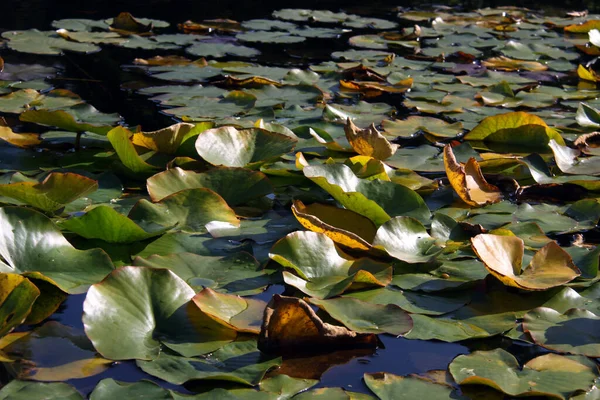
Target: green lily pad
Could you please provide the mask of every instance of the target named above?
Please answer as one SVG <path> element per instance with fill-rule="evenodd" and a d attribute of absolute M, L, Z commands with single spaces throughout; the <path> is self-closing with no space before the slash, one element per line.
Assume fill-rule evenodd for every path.
<path fill-rule="evenodd" d="M 284 135 L 255 128 L 240 130 L 229 126 L 207 130 L 199 134 L 196 144 L 196 149 L 201 157 L 211 164 L 232 167 L 243 167 L 259 163 L 282 155 L 292 150 L 297 142 L 293 139 Z"/>
<path fill-rule="evenodd" d="M 235 45 L 230 43 L 210 42 L 200 42 L 186 48 L 186 52 L 192 55 L 197 56 L 220 58 L 228 56 L 247 57 L 254 57 L 261 54 L 259 50 L 245 46 Z"/>
<path fill-rule="evenodd" d="M 415 116 L 411 116 L 404 120 L 384 120 L 382 124 L 384 129 L 384 133 L 388 135 L 398 136 L 407 138 L 412 136 L 419 131 L 422 131 L 438 137 L 445 137 L 452 138 L 463 132 L 463 126 L 461 122 L 450 123 L 436 118 Z"/>
<path fill-rule="evenodd" d="M 182 384 L 191 380 L 217 380 L 228 381 L 244 385 L 252 386 L 258 384 L 269 369 L 278 366 L 281 362 L 280 358 L 267 357 L 257 349 L 256 339 L 245 338 L 226 345 L 204 358 L 188 358 L 174 355 L 163 352 L 155 359 L 151 361 L 138 361 L 137 365 L 145 372 L 174 384 Z"/>
<path fill-rule="evenodd" d="M 428 223 L 430 216 L 429 210 L 422 198 L 415 192 L 401 185 L 386 181 L 359 179 L 348 166 L 341 164 L 308 166 L 303 169 L 304 175 L 320 186 L 334 197 L 338 201 L 347 208 L 368 218 L 378 226 L 399 215 L 414 217 L 423 223 Z"/>
<path fill-rule="evenodd" d="M 100 51 L 100 47 L 90 43 L 81 43 L 69 41 L 63 38 L 55 32 L 51 31 L 40 31 L 35 29 L 24 31 L 8 31 L 3 33 L 2 37 L 8 40 L 8 47 L 13 50 L 26 53 L 30 53 L 44 55 L 61 55 L 65 51 L 69 51 L 85 53 L 92 53 Z"/>
<path fill-rule="evenodd" d="M 0 321 L 2 321 L 0 328 L 0 337 L 5 335 L 25 320 L 32 310 L 33 304 L 40 295 L 40 290 L 29 280 L 21 275 L 6 273 L 0 273 Z"/>
<path fill-rule="evenodd" d="M 96 386 L 90 396 L 90 400 L 109 400 L 119 398 L 123 399 L 130 398 L 142 398 L 150 400 L 173 400 L 174 398 L 168 390 L 161 387 L 157 384 L 150 381 L 144 380 L 132 383 L 115 381 L 113 378 L 107 378 L 100 381 Z"/>
<path fill-rule="evenodd" d="M 168 228 L 160 228 L 154 231 L 146 231 L 130 219 L 108 206 L 100 205 L 85 213 L 83 216 L 71 218 L 60 223 L 61 227 L 77 234 L 87 239 L 100 239 L 110 243 L 129 243 L 147 239 L 164 233 Z"/>
<path fill-rule="evenodd" d="M 364 375 L 364 380 L 369 389 L 375 393 L 379 399 L 383 400 L 402 399 L 413 399 L 422 396 L 426 393 L 428 398 L 432 400 L 466 399 L 465 397 L 457 394 L 455 389 L 449 385 L 439 384 L 417 376 L 399 376 L 388 373 L 382 372 L 380 373 L 369 373 Z"/>
<path fill-rule="evenodd" d="M 107 133 L 108 138 L 115 150 L 119 158 L 125 167 L 134 174 L 138 174 L 144 176 L 149 175 L 156 171 L 159 168 L 146 162 L 137 152 L 131 139 L 132 133 L 125 128 L 121 127 L 116 127 Z"/>
<path fill-rule="evenodd" d="M 353 331 L 360 333 L 388 333 L 394 335 L 402 335 L 409 331 L 412 327 L 412 321 L 408 313 L 407 313 L 399 307 L 391 304 L 385 305 L 374 304 L 351 298 L 336 298 L 327 300 L 310 299 L 310 303 L 318 306 L 325 311 L 332 317 Z"/>
<path fill-rule="evenodd" d="M 550 308 L 542 307 L 533 310 L 525 315 L 523 325 L 523 330 L 530 334 L 536 344 L 563 353 L 579 354 L 591 357 L 597 357 L 600 352 L 600 348 L 597 328 L 600 323 L 600 317 L 589 311 L 575 308 L 567 311 L 563 314 Z"/>
<path fill-rule="evenodd" d="M 428 262 L 443 250 L 443 249 L 435 245 L 436 240 L 429 235 L 424 227 L 418 220 L 408 217 L 396 217 L 389 220 L 379 227 L 373 241 L 373 246 L 384 249 L 389 254 L 393 257 L 403 261 L 411 263 Z"/>
<path fill-rule="evenodd" d="M 18 207 L 2 207 L 0 211 L 0 222 L 5 228 L 0 236 L 0 254 L 7 264 L 0 263 L 0 271 L 10 273 L 14 272 L 49 281 L 64 291 L 72 294 L 85 292 L 88 286 L 101 280 L 113 270 L 112 262 L 106 253 L 99 249 L 81 251 L 74 248 L 62 235 L 49 218 L 35 211 Z"/>
<path fill-rule="evenodd" d="M 562 172 L 569 174 L 594 175 L 600 175 L 600 156 L 578 157 L 581 155 L 581 151 L 576 149 L 572 149 L 551 139 L 549 145 L 552 150 L 557 165 Z"/>
<path fill-rule="evenodd" d="M 485 118 L 482 122 L 471 131 L 464 136 L 465 140 L 476 140 L 494 143 L 501 143 L 519 145 L 530 147 L 539 147 L 546 146 L 551 140 L 555 140 L 559 144 L 564 145 L 564 141 L 557 131 L 548 127 L 542 119 L 534 115 L 523 112 L 513 112 Z"/>
<path fill-rule="evenodd" d="M 437 261 L 424 265 L 423 272 L 396 274 L 392 280 L 392 284 L 400 288 L 408 290 L 416 290 L 426 292 L 434 292 L 446 290 L 455 290 L 474 285 L 475 283 L 484 279 L 488 274 L 483 264 L 477 260 L 469 259 L 459 261 Z"/>
<path fill-rule="evenodd" d="M 51 173 L 41 182 L 31 182 L 29 181 L 0 185 L 0 195 L 16 200 L 17 204 L 27 204 L 44 211 L 51 212 L 57 211 L 72 202 L 97 190 L 98 188 L 98 181 L 73 173 Z"/>
<path fill-rule="evenodd" d="M 161 354 L 161 343 L 185 349 L 190 344 L 196 350 L 200 348 L 208 352 L 235 338 L 235 332 L 209 318 L 198 310 L 192 302 L 190 307 L 186 306 L 196 293 L 180 278 L 169 270 L 140 267 L 122 267 L 111 274 L 102 282 L 91 287 L 88 292 L 84 304 L 83 323 L 87 334 L 97 351 L 106 358 L 118 360 L 135 359 L 153 360 Z"/>
<path fill-rule="evenodd" d="M 589 360 L 582 357 L 570 357 L 553 354 L 548 354 L 537 357 L 529 361 L 521 368 L 517 360 L 509 353 L 502 349 L 488 351 L 477 351 L 469 355 L 461 355 L 454 359 L 449 367 L 450 372 L 457 383 L 461 385 L 472 384 L 481 384 L 489 386 L 510 396 L 549 396 L 561 399 L 565 399 L 575 392 L 589 389 L 592 385 L 596 376 L 595 367 Z"/>
<path fill-rule="evenodd" d="M 37 123 L 42 125 L 53 126 L 63 130 L 74 132 L 90 132 L 105 136 L 121 118 L 118 114 L 105 114 L 101 113 L 91 105 L 83 104 L 62 110 L 28 110 L 22 113 L 19 118 L 21 121 Z"/>
<path fill-rule="evenodd" d="M 188 189 L 177 192 L 164 198 L 160 202 L 152 203 L 144 199 L 140 200 L 129 213 L 129 218 L 147 232 L 173 227 L 179 230 L 190 232 L 206 232 L 205 226 L 210 222 L 215 221 L 225 222 L 234 226 L 240 226 L 235 213 L 219 195 L 209 189 L 199 188 L 197 189 Z"/>
<path fill-rule="evenodd" d="M 55 400 L 83 400 L 83 396 L 73 387 L 65 383 L 59 382 L 46 383 L 17 380 L 12 380 L 3 387 L 0 391 L 0 399 L 5 400 L 32 400 L 36 399 Z"/>
<path fill-rule="evenodd" d="M 291 285 L 314 297 L 323 298 L 333 297 L 342 293 L 353 285 L 365 287 L 374 286 L 386 286 L 391 278 L 391 267 L 386 264 L 364 259 L 355 260 L 338 249 L 330 238 L 323 234 L 308 231 L 299 231 L 289 234 L 278 241 L 271 249 L 269 257 L 283 266 L 294 270 L 299 275 L 296 276 L 288 272 L 284 272 L 284 280 Z"/>
<path fill-rule="evenodd" d="M 217 256 L 199 255 L 185 252 L 176 254 L 163 255 L 153 255 L 146 258 L 138 257 L 134 260 L 133 265 L 157 268 L 165 268 L 171 270 L 196 290 L 207 287 L 222 292 L 243 295 L 260 293 L 272 281 L 267 272 L 260 269 L 256 259 L 249 254 L 244 252 L 221 257 Z"/>
<path fill-rule="evenodd" d="M 237 206 L 265 196 L 273 192 L 273 188 L 267 177 L 261 172 L 240 168 L 218 167 L 202 173 L 198 173 L 191 171 L 186 171 L 176 167 L 150 177 L 147 181 L 148 192 L 153 201 L 159 201 L 168 196 L 182 190 L 196 188 L 206 188 L 212 190 L 221 196 L 231 206 Z"/>

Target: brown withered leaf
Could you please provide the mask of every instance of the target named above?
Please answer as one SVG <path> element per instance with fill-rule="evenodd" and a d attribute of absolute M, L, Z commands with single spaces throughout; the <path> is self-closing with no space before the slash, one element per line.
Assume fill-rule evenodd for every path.
<path fill-rule="evenodd" d="M 322 321 L 308 304 L 302 299 L 275 294 L 266 307 L 260 334 L 258 340 L 258 347 L 261 351 L 269 353 L 288 353 L 307 348 L 312 350 L 323 349 L 331 350 L 345 348 L 375 348 L 377 344 L 377 337 L 373 334 L 361 334 L 350 330 L 345 327 L 332 325 Z"/>
<path fill-rule="evenodd" d="M 227 19 L 212 19 L 210 20 L 205 20 L 199 23 L 189 20 L 182 23 L 178 24 L 178 28 L 185 33 L 196 33 L 200 34 L 205 33 L 216 32 L 233 33 L 242 31 L 243 29 L 238 21 Z"/>
<path fill-rule="evenodd" d="M 457 161 L 450 145 L 444 146 L 444 162 L 446 173 L 451 185 L 461 199 L 469 205 L 477 207 L 498 202 L 502 200 L 502 195 L 498 187 L 490 184 L 486 181 L 477 162 L 474 158 L 470 158 L 464 165 Z"/>
<path fill-rule="evenodd" d="M 142 35 L 146 35 L 151 34 L 153 27 L 152 23 L 146 25 L 140 22 L 136 19 L 128 12 L 121 12 L 118 16 L 114 18 L 112 24 L 110 25 L 110 29 L 124 35 L 129 35 L 133 34 Z"/>
<path fill-rule="evenodd" d="M 4 61 L 2 57 L 0 57 L 0 72 L 3 72 L 4 66 Z"/>
<path fill-rule="evenodd" d="M 574 142 L 574 145 L 580 150 L 584 153 L 588 154 L 592 153 L 591 149 L 600 147 L 600 132 L 593 132 L 579 136 Z"/>
<path fill-rule="evenodd" d="M 380 74 L 376 72 L 372 69 L 361 64 L 360 65 L 344 69 L 341 73 L 345 80 L 373 81 L 378 82 L 386 82 L 385 76 Z"/>
<path fill-rule="evenodd" d="M 413 78 L 409 78 L 402 80 L 393 85 L 385 83 L 366 81 L 354 81 L 340 80 L 340 86 L 345 89 L 356 91 L 359 91 L 367 97 L 374 97 L 386 93 L 403 93 L 412 87 L 413 82 Z"/>
<path fill-rule="evenodd" d="M 32 147 L 37 145 L 41 143 L 41 141 L 38 134 L 32 133 L 16 133 L 9 127 L 4 118 L 0 117 L 0 139 L 18 147 L 25 148 Z"/>
<path fill-rule="evenodd" d="M 344 128 L 347 139 L 353 148 L 358 154 L 372 157 L 380 160 L 384 160 L 390 157 L 396 152 L 398 145 L 390 143 L 375 127 L 374 124 L 365 129 L 360 129 L 348 118 Z"/>

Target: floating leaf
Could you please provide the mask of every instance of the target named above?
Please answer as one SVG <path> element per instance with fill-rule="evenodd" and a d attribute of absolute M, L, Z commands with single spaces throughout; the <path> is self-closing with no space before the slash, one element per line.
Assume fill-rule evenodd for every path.
<path fill-rule="evenodd" d="M 191 380 L 207 380 L 211 381 L 218 380 L 231 382 L 249 386 L 257 385 L 262 379 L 267 371 L 281 364 L 281 359 L 267 356 L 258 351 L 255 339 L 244 338 L 234 342 L 227 344 L 218 350 L 203 358 L 189 358 L 172 355 L 163 351 L 156 360 L 150 361 L 138 361 L 137 365 L 145 372 L 174 384 L 182 384 Z"/>
<path fill-rule="evenodd" d="M 577 149 L 572 149 L 564 145 L 561 145 L 553 140 L 548 144 L 552 150 L 557 165 L 560 170 L 565 173 L 570 174 L 599 175 L 600 173 L 600 157 L 596 156 L 586 157 L 578 157 L 581 155 L 581 151 Z"/>
<path fill-rule="evenodd" d="M 290 152 L 294 148 L 296 141 L 288 136 L 255 128 L 240 130 L 229 126 L 207 130 L 199 134 L 196 144 L 196 149 L 201 157 L 213 165 L 222 165 L 232 167 L 243 167 L 278 157 L 285 153 Z"/>
<path fill-rule="evenodd" d="M 164 233 L 168 228 L 159 228 L 153 231 L 146 231 L 129 218 L 121 214 L 109 206 L 101 205 L 87 212 L 83 216 L 77 217 L 73 217 L 60 223 L 61 227 L 71 231 L 87 239 L 99 239 L 111 243 L 129 243 L 147 239 Z"/>
<path fill-rule="evenodd" d="M 464 140 L 476 140 L 494 143 L 499 143 L 519 145 L 530 147 L 537 147 L 546 146 L 550 140 L 554 140 L 563 146 L 565 142 L 557 131 L 548 127 L 542 119 L 534 115 L 523 112 L 511 112 L 494 116 L 484 118 L 475 128 L 465 135 Z"/>
<path fill-rule="evenodd" d="M 134 145 L 144 147 L 150 150 L 167 154 L 175 154 L 181 144 L 186 138 L 186 137 L 194 135 L 194 132 L 196 125 L 187 123 L 180 123 L 152 132 L 142 132 L 134 133 L 130 140 Z"/>
<path fill-rule="evenodd" d="M 392 144 L 383 136 L 377 130 L 373 124 L 369 127 L 365 129 L 359 129 L 348 117 L 345 128 L 346 137 L 353 148 L 358 154 L 368 156 L 380 160 L 384 160 L 392 156 L 399 145 Z"/>
<path fill-rule="evenodd" d="M 0 235 L 0 254 L 7 264 L 0 263 L 0 272 L 14 272 L 40 279 L 47 280 L 67 292 L 72 294 L 85 292 L 89 285 L 100 281 L 113 270 L 112 262 L 106 253 L 100 249 L 84 250 L 77 250 L 65 239 L 50 219 L 38 212 L 20 207 L 2 207 L 0 211 L 0 224 L 4 227 Z"/>
<path fill-rule="evenodd" d="M 202 188 L 210 189 L 221 196 L 231 206 L 241 205 L 263 197 L 273 192 L 273 188 L 267 177 L 261 172 L 241 168 L 217 167 L 205 172 L 199 173 L 184 170 L 176 167 L 150 177 L 147 181 L 148 193 L 153 201 L 159 201 L 168 196 L 185 189 Z"/>
<path fill-rule="evenodd" d="M 60 129 L 75 132 L 90 132 L 105 136 L 119 120 L 120 117 L 116 114 L 103 114 L 93 107 L 89 105 L 82 105 L 63 110 L 28 110 L 22 113 L 19 117 L 20 121 L 37 123 L 43 125 L 54 126 Z"/>
<path fill-rule="evenodd" d="M 0 273 L 0 337 L 4 336 L 17 326 L 23 322 L 31 312 L 33 304 L 40 294 L 40 290 L 30 281 L 26 278 L 20 275 L 7 273 Z"/>
<path fill-rule="evenodd" d="M 73 387 L 65 383 L 60 382 L 46 383 L 17 380 L 12 380 L 4 386 L 0 391 L 0 399 L 5 400 L 31 400 L 35 399 L 56 400 L 83 400 L 81 394 Z"/>
<path fill-rule="evenodd" d="M 349 347 L 375 347 L 377 338 L 371 333 L 360 334 L 344 327 L 332 325 L 322 321 L 307 303 L 297 298 L 282 296 L 275 294 L 267 306 L 258 343 L 259 350 L 267 352 L 281 352 L 292 351 L 302 348 L 323 348 L 327 349 Z"/>
<path fill-rule="evenodd" d="M 384 120 L 382 123 L 385 134 L 407 138 L 410 137 L 420 131 L 439 137 L 455 137 L 463 131 L 463 126 L 462 122 L 450 123 L 437 118 L 417 116 L 410 116 L 404 120 Z"/>
<path fill-rule="evenodd" d="M 600 28 L 600 20 L 596 20 L 592 19 L 593 20 L 588 20 L 582 23 L 569 25 L 564 27 L 564 31 L 566 32 L 575 33 L 587 33 L 591 30 Z"/>
<path fill-rule="evenodd" d="M 490 184 L 486 181 L 476 160 L 471 157 L 464 165 L 458 162 L 450 145 L 444 146 L 444 163 L 447 176 L 452 187 L 461 199 L 469 205 L 477 207 L 499 202 L 502 200 L 502 195 L 499 189 L 495 186 Z"/>
<path fill-rule="evenodd" d="M 401 215 L 413 217 L 426 224 L 430 217 L 430 212 L 423 200 L 417 193 L 401 185 L 384 181 L 359 179 L 348 166 L 339 164 L 328 165 L 308 166 L 303 169 L 304 175 L 323 188 L 345 207 L 368 218 L 379 226 L 395 216 Z"/>
<path fill-rule="evenodd" d="M 174 254 L 162 255 L 156 254 L 146 258 L 137 257 L 132 265 L 170 269 L 196 290 L 206 287 L 221 291 L 243 295 L 259 293 L 272 282 L 267 272 L 259 268 L 258 262 L 250 254 L 242 252 L 225 256 L 215 256 L 201 255 L 184 252 L 178 254 L 175 249 Z"/>
<path fill-rule="evenodd" d="M 42 182 L 20 182 L 0 185 L 0 195 L 14 199 L 21 203 L 27 204 L 45 211 L 50 212 L 56 211 L 68 204 L 79 198 L 90 194 L 98 189 L 98 181 L 73 173 L 56 173 L 49 174 Z"/>
<path fill-rule="evenodd" d="M 129 217 L 143 229 L 148 232 L 154 231 L 160 227 L 164 228 L 176 226 L 180 230 L 191 232 L 202 232 L 206 230 L 205 225 L 213 221 L 219 221 L 228 223 L 234 226 L 239 226 L 239 221 L 234 212 L 220 196 L 209 189 L 200 188 L 182 190 L 166 197 L 156 203 L 152 203 L 144 199 L 140 200 L 129 213 Z"/>
<path fill-rule="evenodd" d="M 327 300 L 310 299 L 310 303 L 318 306 L 327 312 L 331 317 L 340 322 L 348 328 L 359 333 L 387 333 L 398 336 L 407 333 L 412 327 L 412 321 L 408 313 L 407 313 L 399 307 L 391 304 L 385 305 L 374 304 L 351 298 L 336 298 Z"/>
<path fill-rule="evenodd" d="M 590 106 L 585 103 L 580 103 L 577 110 L 575 119 L 580 126 L 586 127 L 599 128 L 600 126 L 600 112 L 596 109 Z"/>
<path fill-rule="evenodd" d="M 235 332 L 213 321 L 199 311 L 194 313 L 193 306 L 185 308 L 195 294 L 191 287 L 169 270 L 140 267 L 122 267 L 111 274 L 102 282 L 91 287 L 88 292 L 83 307 L 84 312 L 83 321 L 86 332 L 97 351 L 105 357 L 116 360 L 137 359 L 151 360 L 157 358 L 161 352 L 161 342 L 183 347 L 191 341 L 202 344 L 209 352 L 236 338 Z"/>
<path fill-rule="evenodd" d="M 24 31 L 9 31 L 2 33 L 2 37 L 8 40 L 7 46 L 11 49 L 20 52 L 47 55 L 61 55 L 65 51 L 70 51 L 86 53 L 91 53 L 100 51 L 100 47 L 90 43 L 79 43 L 66 40 L 61 37 L 56 32 L 50 31 L 40 31 L 35 29 Z"/>
<path fill-rule="evenodd" d="M 429 235 L 424 227 L 418 220 L 408 217 L 395 217 L 386 222 L 378 228 L 372 245 L 383 249 L 394 258 L 410 263 L 427 262 L 433 258 L 443 250 L 435 244 L 436 240 Z"/>
<path fill-rule="evenodd" d="M 487 234 L 480 234 L 471 239 L 473 249 L 484 263 L 489 272 L 506 285 L 528 290 L 545 290 L 569 282 L 580 275 L 580 270 L 574 265 L 570 256 L 555 242 L 550 242 L 535 253 L 529 265 L 523 270 L 522 266 L 524 247 L 523 239 L 513 236 L 503 236 Z"/>
<path fill-rule="evenodd" d="M 25 148 L 33 147 L 40 144 L 41 142 L 38 134 L 32 133 L 17 133 L 12 130 L 6 123 L 4 119 L 0 117 L 0 139 L 13 145 L 18 147 Z"/>
<path fill-rule="evenodd" d="M 533 71 L 544 71 L 548 69 L 548 66 L 535 61 L 528 61 L 509 58 L 510 57 L 501 56 L 499 57 L 493 57 L 486 60 L 482 61 L 482 65 L 488 68 L 493 69 L 504 71 L 516 71 L 520 70 Z"/>
<path fill-rule="evenodd" d="M 137 152 L 131 139 L 133 134 L 125 128 L 121 127 L 116 127 L 108 132 L 107 136 L 124 166 L 134 174 L 149 175 L 156 171 L 159 168 L 145 162 Z"/>
<path fill-rule="evenodd" d="M 525 315 L 523 323 L 523 330 L 530 334 L 535 343 L 552 350 L 563 353 L 579 354 L 591 357 L 597 357 L 600 353 L 600 348 L 597 328 L 600 323 L 600 318 L 590 311 L 574 308 L 570 309 L 563 314 L 550 308 L 544 307 L 540 307 L 529 312 Z"/>
<path fill-rule="evenodd" d="M 455 389 L 448 385 L 440 384 L 418 376 L 399 376 L 383 372 L 378 373 L 369 373 L 364 375 L 365 384 L 382 400 L 403 399 L 414 399 L 427 394 L 428 399 L 435 400 L 462 399 L 465 397 L 457 395 Z"/>
<path fill-rule="evenodd" d="M 327 205 L 316 203 L 307 206 L 299 200 L 295 200 L 292 206 L 292 211 L 299 222 L 306 228 L 314 232 L 323 233 L 337 243 L 354 249 L 367 250 L 372 248 L 371 244 L 375 238 L 376 228 L 368 218 L 349 210 Z"/>
<path fill-rule="evenodd" d="M 314 232 L 299 231 L 289 234 L 277 242 L 270 250 L 269 257 L 285 267 L 292 268 L 300 277 L 284 272 L 284 279 L 287 283 L 296 287 L 313 297 L 324 298 L 332 297 L 342 293 L 353 285 L 361 287 L 370 286 L 385 286 L 391 280 L 391 269 L 389 265 L 365 259 L 354 260 L 337 248 L 332 240 L 326 235 Z"/>
<path fill-rule="evenodd" d="M 561 399 L 569 398 L 572 393 L 582 390 L 587 390 L 593 383 L 596 375 L 595 368 L 588 360 L 582 357 L 567 357 L 554 354 L 548 354 L 537 357 L 529 361 L 521 368 L 514 356 L 502 349 L 488 351 L 476 351 L 469 355 L 461 355 L 454 359 L 449 367 L 450 372 L 457 383 L 461 385 L 480 384 L 489 386 L 510 396 L 546 396 Z"/>
<path fill-rule="evenodd" d="M 259 334 L 266 303 L 261 300 L 253 299 L 245 299 L 235 295 L 218 293 L 209 288 L 205 288 L 191 299 L 201 311 L 218 322 L 239 332 L 254 333 Z"/>

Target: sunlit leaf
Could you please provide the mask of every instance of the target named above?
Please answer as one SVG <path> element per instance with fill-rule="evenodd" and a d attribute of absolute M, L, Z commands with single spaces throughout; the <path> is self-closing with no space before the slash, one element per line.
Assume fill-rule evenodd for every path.
<path fill-rule="evenodd" d="M 0 211 L 0 223 L 5 228 L 1 231 L 0 240 L 0 254 L 7 264 L 0 263 L 0 271 L 10 273 L 22 273 L 29 276 L 49 281 L 68 293 L 83 293 L 89 285 L 100 281 L 113 270 L 112 262 L 106 253 L 100 249 L 84 250 L 77 250 L 64 238 L 56 226 L 44 215 L 29 209 L 17 207 L 2 207 Z"/>
<path fill-rule="evenodd" d="M 488 351 L 477 351 L 469 355 L 461 355 L 454 359 L 449 367 L 450 372 L 458 384 L 463 385 L 480 384 L 488 386 L 512 396 L 545 396 L 562 399 L 566 399 L 574 392 L 581 390 L 587 390 L 593 383 L 596 375 L 595 368 L 584 357 L 567 357 L 554 354 L 548 354 L 537 357 L 529 361 L 521 368 L 517 360 L 509 353 L 502 349 Z"/>
<path fill-rule="evenodd" d="M 348 118 L 345 127 L 346 138 L 356 152 L 359 154 L 382 160 L 386 159 L 393 155 L 398 146 L 399 145 L 392 144 L 372 125 L 365 129 L 360 129 Z"/>
<path fill-rule="evenodd" d="M 463 399 L 464 397 L 457 394 L 454 388 L 448 385 L 441 384 L 416 376 L 399 376 L 383 372 L 378 373 L 368 373 L 363 376 L 366 384 L 377 396 L 380 400 L 405 399 L 413 399 L 422 396 L 426 393 L 428 398 L 432 400 Z"/>
<path fill-rule="evenodd" d="M 386 222 L 378 228 L 372 244 L 378 248 L 382 248 L 391 256 L 403 261 L 411 263 L 426 262 L 433 258 L 443 250 L 435 244 L 435 239 L 428 234 L 425 228 L 418 220 L 408 217 L 395 217 Z"/>
<path fill-rule="evenodd" d="M 555 242 L 549 243 L 537 251 L 526 268 L 522 267 L 524 248 L 523 240 L 514 236 L 503 236 L 487 234 L 482 234 L 472 238 L 472 246 L 474 250 L 484 263 L 489 272 L 506 285 L 528 290 L 543 290 L 569 282 L 581 274 L 580 270 L 574 265 L 570 256 Z"/>

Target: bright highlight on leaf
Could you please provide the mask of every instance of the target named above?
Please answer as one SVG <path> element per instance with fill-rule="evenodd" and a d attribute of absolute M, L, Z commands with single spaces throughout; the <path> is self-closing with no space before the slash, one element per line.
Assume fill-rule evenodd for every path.
<path fill-rule="evenodd" d="M 524 269 L 522 265 L 524 250 L 523 240 L 514 236 L 503 236 L 488 234 L 480 234 L 471 239 L 473 249 L 485 265 L 489 272 L 506 285 L 528 290 L 544 290 L 567 283 L 579 276 L 581 272 L 574 264 L 570 256 L 555 242 L 550 242 L 535 253 L 529 265 Z"/>

